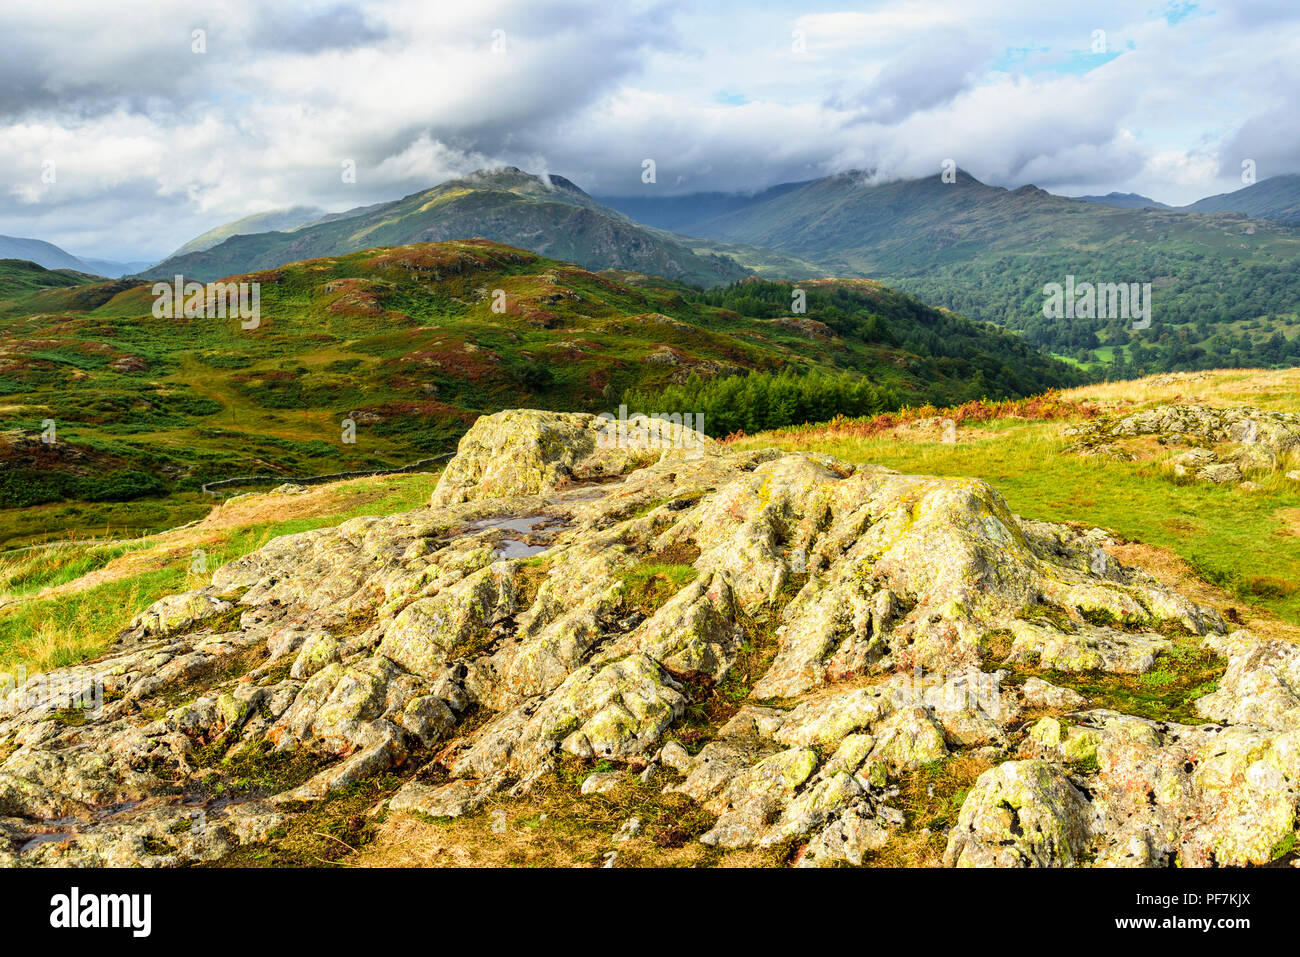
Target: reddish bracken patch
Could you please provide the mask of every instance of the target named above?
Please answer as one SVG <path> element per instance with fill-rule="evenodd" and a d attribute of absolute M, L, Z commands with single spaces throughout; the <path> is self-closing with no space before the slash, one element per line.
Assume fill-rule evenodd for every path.
<path fill-rule="evenodd" d="M 398 361 L 402 363 L 413 363 L 425 368 L 435 369 L 452 377 L 473 381 L 497 376 L 500 364 L 500 358 L 491 351 L 478 348 L 461 340 L 451 339 L 434 343 L 404 355 Z"/>

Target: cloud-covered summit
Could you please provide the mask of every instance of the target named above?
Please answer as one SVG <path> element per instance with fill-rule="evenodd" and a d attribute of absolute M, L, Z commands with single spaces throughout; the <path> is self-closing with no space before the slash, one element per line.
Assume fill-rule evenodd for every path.
<path fill-rule="evenodd" d="M 1138 192 L 1175 205 L 1240 187 L 1241 163 L 1252 158 L 1259 178 L 1300 170 L 1300 15 L 1282 0 L 1219 6 L 1102 2 L 1052 10 L 1030 0 L 988 0 L 976 12 L 958 0 L 905 0 L 812 10 L 802 3 L 697 5 L 673 0 L 534 0 L 429 5 L 418 0 L 270 5 L 244 0 L 104 5 L 75 2 L 9 6 L 0 20 L 0 233 L 43 238 L 84 255 L 129 259 L 157 258 L 215 225 L 272 209 L 301 205 L 340 210 L 394 198 L 482 167 L 504 165 L 563 175 L 597 195 L 752 189 L 852 168 L 873 169 L 877 178 L 929 175 L 948 157 L 986 182 L 1014 187 L 1028 181 L 1062 194 Z M 645 159 L 655 162 L 655 183 L 642 183 Z"/>

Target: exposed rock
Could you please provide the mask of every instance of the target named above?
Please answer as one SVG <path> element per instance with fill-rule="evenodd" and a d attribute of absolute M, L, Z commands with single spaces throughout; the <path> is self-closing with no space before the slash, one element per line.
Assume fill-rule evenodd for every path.
<path fill-rule="evenodd" d="M 1081 707 L 1086 704 L 1086 698 L 1071 689 L 1057 687 L 1037 677 L 1030 677 L 1024 683 L 1022 691 L 1026 704 L 1032 707 L 1059 709 L 1073 709 Z"/>
<path fill-rule="evenodd" d="M 1216 690 L 1197 701 L 1197 709 L 1209 719 L 1232 724 L 1245 724 L 1280 730 L 1300 730 L 1300 645 L 1279 641 L 1261 641 L 1247 631 L 1238 631 L 1226 636 L 1210 636 L 1204 645 L 1228 658 L 1228 667 Z"/>
<path fill-rule="evenodd" d="M 622 842 L 635 837 L 641 833 L 641 822 L 639 818 L 634 816 L 625 821 L 617 830 L 613 838 L 614 842 Z"/>
<path fill-rule="evenodd" d="M 1088 802 L 1061 769 L 1043 761 L 1009 761 L 983 773 L 963 804 L 958 821 L 951 834 L 944 861 L 951 866 L 1073 866 L 1085 849 L 1089 838 L 1091 813 Z"/>
<path fill-rule="evenodd" d="M 679 743 L 675 741 L 670 741 L 661 749 L 659 760 L 665 765 L 684 775 L 688 773 L 693 761 L 692 757 L 686 749 Z"/>
<path fill-rule="evenodd" d="M 1099 552 L 1104 533 L 1020 520 L 987 482 L 901 475 L 820 456 L 717 446 L 638 448 L 603 444 L 610 423 L 594 416 L 517 410 L 481 419 L 464 438 L 427 508 L 282 537 L 214 572 L 212 587 L 163 599 L 147 609 L 103 660 L 30 680 L 0 702 L 0 806 L 4 862 L 167 863 L 207 860 L 265 836 L 292 814 L 364 778 L 391 772 L 407 777 L 388 807 L 437 817 L 473 814 L 497 791 L 524 795 L 559 764 L 611 762 L 618 770 L 586 777 L 588 793 L 635 774 L 658 775 L 717 818 L 700 839 L 719 848 L 800 844 L 799 864 L 861 863 L 891 840 L 905 819 L 898 805 L 900 782 L 961 752 L 1004 763 L 983 774 L 966 799 L 947 847 L 950 864 L 1263 863 L 1284 840 L 1296 812 L 1297 657 L 1291 647 L 1226 632 L 1220 616 Z M 1199 707 L 1227 727 L 1174 726 L 1093 710 L 1073 692 L 1039 681 L 1003 682 L 1023 662 L 1060 670 L 1144 674 L 1173 643 L 1162 631 L 1199 635 L 1229 660 L 1227 675 Z M 243 793 L 216 815 L 221 829 L 202 841 L 154 837 L 175 822 L 187 789 L 261 753 L 300 769 L 269 792 Z M 70 686 L 103 688 L 102 705 L 74 725 L 58 721 Z M 740 675 L 753 690 L 736 692 L 735 670 L 754 668 L 757 621 L 770 621 L 769 667 Z M 67 818 L 70 852 L 23 846 Z M 697 705 L 723 699 L 729 719 L 700 730 Z M 1077 712 L 1019 727 L 1025 707 Z M 528 535 L 537 553 L 516 558 L 507 538 Z M 989 669 L 992 635 L 1006 660 Z M 172 810 L 131 811 L 140 800 Z"/>
<path fill-rule="evenodd" d="M 623 772 L 597 772 L 588 776 L 583 782 L 580 789 L 580 793 L 585 795 L 594 793 L 601 794 L 611 791 L 627 780 L 627 775 Z"/>
<path fill-rule="evenodd" d="M 557 413 L 528 410 L 508 410 L 478 419 L 459 442 L 457 453 L 443 472 L 431 500 L 435 506 L 487 498 L 546 494 L 563 485 L 622 475 L 657 458 L 659 449 L 683 448 L 682 426 L 650 418 L 642 424 L 646 432 L 640 445 L 619 439 L 615 423 L 587 413 Z M 690 444 L 697 446 L 712 442 L 707 437 L 692 432 Z"/>
<path fill-rule="evenodd" d="M 1163 405 L 1127 414 L 1099 417 L 1065 431 L 1081 439 L 1072 449 L 1081 454 L 1107 454 L 1130 459 L 1135 457 L 1115 444 L 1118 440 L 1153 435 L 1162 444 L 1195 446 L 1170 458 L 1167 464 L 1175 476 L 1219 484 L 1239 483 L 1259 487 L 1247 476 L 1276 470 L 1283 454 L 1300 446 L 1300 415 L 1248 407 L 1226 408 L 1177 404 Z"/>

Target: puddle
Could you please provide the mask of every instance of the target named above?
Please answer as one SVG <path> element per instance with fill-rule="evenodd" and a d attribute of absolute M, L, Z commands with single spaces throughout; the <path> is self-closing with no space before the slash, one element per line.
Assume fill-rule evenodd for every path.
<path fill-rule="evenodd" d="M 548 539 L 553 538 L 554 533 L 569 526 L 548 515 L 531 515 L 518 517 L 481 519 L 468 525 L 467 531 L 474 533 L 486 531 L 499 531 L 516 534 L 503 536 L 494 544 L 494 560 L 527 558 L 545 551 L 552 542 L 535 543 L 528 540 L 537 531 L 547 532 L 547 526 L 552 526 Z"/>
<path fill-rule="evenodd" d="M 113 804 L 92 808 L 89 819 L 72 816 L 67 816 L 42 820 L 36 826 L 49 829 L 38 832 L 28 832 L 27 839 L 19 848 L 20 853 L 28 850 L 40 844 L 75 839 L 80 833 L 74 828 L 98 823 L 136 808 L 143 802 L 139 800 L 129 800 Z"/>
<path fill-rule="evenodd" d="M 528 533 L 552 520 L 547 515 L 534 515 L 515 518 L 500 518 L 482 519 L 470 524 L 467 529 L 471 532 L 475 532 L 498 529 L 520 533 Z"/>
<path fill-rule="evenodd" d="M 550 544 L 539 544 L 531 545 L 520 539 L 503 538 L 497 545 L 494 551 L 494 559 L 513 559 L 530 557 L 546 550 Z"/>

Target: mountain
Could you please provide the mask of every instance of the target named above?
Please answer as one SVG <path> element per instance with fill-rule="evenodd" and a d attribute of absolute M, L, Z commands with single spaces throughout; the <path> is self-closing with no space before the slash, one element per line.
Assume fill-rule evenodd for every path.
<path fill-rule="evenodd" d="M 663 198 L 650 195 L 597 197 L 600 202 L 639 223 L 656 228 L 676 232 L 688 232 L 698 222 L 769 200 L 805 186 L 809 181 L 782 184 L 754 193 L 703 192 Z"/>
<path fill-rule="evenodd" d="M 807 312 L 791 315 L 791 285 L 754 279 L 705 293 L 660 278 L 626 273 L 600 275 L 484 239 L 382 248 L 295 263 L 233 280 L 260 283 L 260 322 L 246 330 L 236 318 L 155 318 L 152 283 L 131 280 L 47 289 L 0 299 L 0 399 L 7 407 L 8 442 L 0 441 L 0 506 L 16 507 L 66 499 L 113 500 L 191 492 L 210 480 L 250 474 L 302 475 L 394 466 L 447 451 L 476 416 L 513 406 L 596 412 L 616 410 L 621 395 L 745 375 L 784 403 L 779 421 L 803 421 L 800 411 L 860 411 L 1030 393 L 1083 381 L 1073 368 L 1037 352 L 1017 336 L 929 306 L 866 279 L 802 283 Z M 53 409 L 60 441 L 45 446 L 36 437 Z M 345 418 L 356 424 L 356 443 L 340 441 Z"/>
<path fill-rule="evenodd" d="M 208 281 L 238 273 L 267 269 L 308 258 L 340 255 L 368 248 L 478 237 L 508 244 L 591 269 L 616 269 L 652 274 L 697 285 L 714 286 L 744 278 L 749 271 L 723 255 L 698 255 L 668 232 L 648 230 L 598 202 L 562 176 L 534 176 L 513 167 L 482 171 L 394 201 L 324 218 L 294 230 L 233 236 L 210 248 L 171 257 L 144 272 L 146 276 L 167 277 L 178 275 Z"/>
<path fill-rule="evenodd" d="M 315 207 L 296 206 L 286 209 L 274 210 L 250 215 L 214 228 L 190 241 L 172 253 L 172 257 L 207 250 L 233 236 L 272 231 L 290 231 L 325 216 L 325 211 Z"/>
<path fill-rule="evenodd" d="M 1289 174 L 1272 177 L 1235 191 L 1208 197 L 1182 208 L 1186 211 L 1202 213 L 1236 212 L 1253 218 L 1275 221 L 1300 226 L 1300 174 Z"/>
<path fill-rule="evenodd" d="M 1082 201 L 1123 208 L 1146 208 L 1171 209 L 1172 207 L 1136 193 L 1122 193 L 1114 191 L 1103 196 L 1097 195 L 1085 195 L 1072 198 Z"/>
<path fill-rule="evenodd" d="M 962 171 L 951 184 L 937 177 L 877 184 L 864 174 L 852 171 L 812 181 L 776 195 L 760 195 L 717 215 L 704 203 L 699 219 L 677 222 L 697 252 L 725 252 L 765 277 L 797 278 L 809 275 L 871 277 L 959 313 L 1022 331 L 1033 343 L 1116 375 L 1143 371 L 1279 364 L 1300 357 L 1300 233 L 1285 224 L 1227 214 L 1203 215 L 1172 209 L 1119 207 L 1052 195 L 1030 184 L 1011 190 L 984 184 Z M 1043 315 L 1045 285 L 1066 282 L 1068 276 L 1094 283 L 1152 283 L 1152 326 L 1137 330 L 1125 318 L 1049 318 Z M 755 251 L 760 247 L 791 259 L 789 263 Z M 671 209 L 689 206 L 677 197 Z M 1277 185 L 1264 195 L 1280 196 Z"/>
<path fill-rule="evenodd" d="M 50 243 L 35 239 L 0 236 L 0 259 L 12 259 L 29 261 L 49 269 L 68 269 L 90 274 L 116 278 L 148 267 L 148 262 L 120 262 L 91 258 L 78 257 Z"/>

